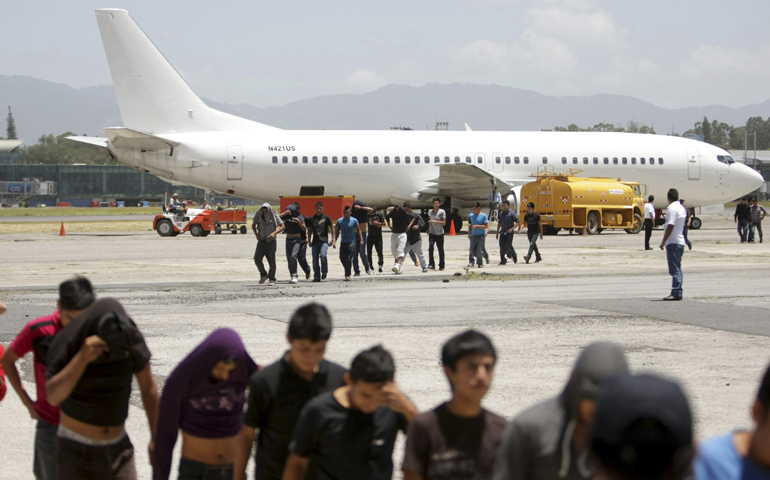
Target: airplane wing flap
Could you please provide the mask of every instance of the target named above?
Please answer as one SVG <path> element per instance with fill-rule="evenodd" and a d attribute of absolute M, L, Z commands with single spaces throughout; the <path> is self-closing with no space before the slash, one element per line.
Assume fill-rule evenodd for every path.
<path fill-rule="evenodd" d="M 485 199 L 493 186 L 497 186 L 502 193 L 508 191 L 514 186 L 475 166 L 468 164 L 444 164 L 439 166 L 440 172 L 438 178 L 432 179 L 426 187 L 419 193 L 428 193 L 449 196 L 460 199 L 471 200 Z"/>
<path fill-rule="evenodd" d="M 97 137 L 75 136 L 64 137 L 66 139 L 83 143 L 93 145 L 101 147 L 107 147 L 108 138 L 102 137 Z"/>
<path fill-rule="evenodd" d="M 112 128 L 103 128 L 110 142 L 118 149 L 143 150 L 152 151 L 161 150 L 165 150 L 179 146 L 179 142 L 166 139 L 153 135 L 122 127 L 116 127 Z"/>

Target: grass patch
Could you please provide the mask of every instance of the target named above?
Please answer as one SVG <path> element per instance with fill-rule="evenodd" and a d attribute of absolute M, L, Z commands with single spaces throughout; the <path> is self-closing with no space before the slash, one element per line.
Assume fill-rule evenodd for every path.
<path fill-rule="evenodd" d="M 113 208 L 70 207 L 42 207 L 40 208 L 32 207 L 30 208 L 0 208 L 0 217 L 8 217 L 12 216 L 17 217 L 54 216 L 75 216 L 114 215 L 118 216 L 122 215 L 155 214 L 162 214 L 161 207 L 135 207 Z M 261 207 L 261 205 L 245 206 L 247 213 L 256 213 Z"/>
<path fill-rule="evenodd" d="M 121 232 L 133 232 L 152 231 L 152 223 L 147 221 L 133 221 L 119 222 L 112 221 L 108 222 L 71 222 L 65 223 L 65 233 Z M 0 234 L 36 234 L 43 233 L 58 234 L 62 223 L 44 222 L 37 223 L 31 222 L 29 223 L 0 223 Z"/>
<path fill-rule="evenodd" d="M 517 281 L 528 280 L 537 280 L 547 278 L 553 278 L 553 275 L 525 274 L 492 274 L 485 272 L 470 271 L 461 277 L 463 280 L 474 281 L 481 281 L 492 280 L 496 281 L 507 280 Z"/>

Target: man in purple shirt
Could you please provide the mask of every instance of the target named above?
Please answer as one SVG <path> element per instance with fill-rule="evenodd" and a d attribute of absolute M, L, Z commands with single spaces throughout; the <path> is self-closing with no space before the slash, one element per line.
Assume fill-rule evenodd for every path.
<path fill-rule="evenodd" d="M 241 429 L 246 388 L 250 375 L 257 371 L 257 366 L 248 354 L 238 334 L 232 330 L 224 328 L 214 331 L 173 370 L 166 381 L 161 398 L 156 437 L 154 445 L 153 480 L 167 480 L 170 476 L 173 452 L 178 430 L 182 431 L 183 443 L 178 478 L 182 480 L 205 478 L 232 478 L 237 436 Z"/>

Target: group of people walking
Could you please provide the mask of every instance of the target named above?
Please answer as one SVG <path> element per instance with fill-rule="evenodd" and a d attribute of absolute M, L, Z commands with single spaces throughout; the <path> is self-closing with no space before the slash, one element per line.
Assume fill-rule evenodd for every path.
<path fill-rule="evenodd" d="M 314 215 L 307 217 L 300 212 L 300 205 L 296 202 L 279 214 L 267 203 L 263 204 L 253 219 L 252 228 L 258 240 L 254 260 L 260 274 L 260 284 L 274 285 L 276 281 L 277 234 L 286 233 L 286 254 L 292 283 L 297 283 L 299 278 L 298 267 L 302 269 L 307 280 L 313 276 L 313 283 L 325 280 L 328 275 L 328 248 L 338 249 L 346 280 L 361 275 L 362 269 L 367 275 L 375 272 L 373 253 L 377 255 L 378 272 L 383 273 L 383 227 L 387 225 L 391 232 L 391 251 L 394 261 L 392 272 L 402 274 L 407 255 L 422 272 L 445 269 L 445 227 L 450 220 L 445 210 L 441 208 L 441 200 L 436 196 L 426 218 L 413 209 L 409 201 L 389 207 L 381 212 L 357 200 L 350 206 L 343 207 L 343 216 L 335 221 L 324 213 L 323 202 L 316 203 Z M 536 241 L 543 238 L 543 225 L 533 203 L 529 203 L 522 223 L 507 199 L 501 201 L 499 214 L 495 215 L 497 222 L 496 238 L 500 248 L 500 265 L 506 265 L 509 260 L 519 261 L 513 245 L 513 236 L 526 225 L 529 249 L 524 258 L 528 264 L 533 255 L 535 264 L 542 260 Z M 475 202 L 468 224 L 469 252 L 469 267 L 481 267 L 490 260 L 485 244 L 491 225 L 488 215 L 482 212 L 480 202 Z M 428 254 L 426 259 L 422 233 L 428 231 Z M 312 268 L 306 260 L 307 248 L 311 248 Z"/>
<path fill-rule="evenodd" d="M 137 479 L 134 448 L 125 431 L 132 377 L 137 379 L 151 435 L 149 454 L 155 480 L 170 479 L 175 446 L 181 431 L 179 480 L 247 479 L 247 467 L 256 441 L 254 478 L 260 480 L 383 480 L 393 478 L 393 455 L 399 430 L 407 436 L 401 469 L 405 480 L 580 480 L 584 479 L 641 480 L 750 480 L 770 478 L 770 368 L 765 372 L 752 407 L 753 428 L 724 435 L 694 446 L 692 410 L 679 383 L 654 375 L 632 373 L 621 346 L 598 341 L 583 348 L 562 391 L 520 413 L 511 422 L 482 406 L 497 371 L 498 353 L 491 338 L 474 329 L 447 338 L 438 357 L 449 387 L 449 397 L 437 406 L 421 412 L 396 381 L 396 360 L 381 344 L 362 349 L 346 367 L 324 358 L 333 331 L 331 314 L 322 304 L 303 304 L 290 316 L 286 338 L 288 349 L 270 365 L 259 367 L 235 330 L 217 328 L 171 370 L 160 394 L 151 371 L 151 355 L 139 327 L 116 299 L 96 299 L 89 281 L 81 277 L 60 284 L 58 307 L 53 315 L 31 321 L 17 336 L 1 359 L 10 383 L 38 424 L 34 445 L 34 474 L 37 479 Z M 34 401 L 21 382 L 15 363 L 31 351 L 34 357 L 37 395 Z"/>
<path fill-rule="evenodd" d="M 755 243 L 755 231 L 758 235 L 759 239 L 759 243 L 763 243 L 763 236 L 761 223 L 766 214 L 765 209 L 760 205 L 755 197 L 743 197 L 736 207 L 734 215 L 734 220 L 737 225 L 738 232 L 740 237 L 741 243 Z"/>

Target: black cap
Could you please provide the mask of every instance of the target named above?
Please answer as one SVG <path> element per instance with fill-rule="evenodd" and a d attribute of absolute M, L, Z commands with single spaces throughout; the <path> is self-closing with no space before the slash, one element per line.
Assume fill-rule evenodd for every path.
<path fill-rule="evenodd" d="M 533 202 L 529 202 L 527 205 L 528 208 L 535 208 L 535 206 Z"/>
<path fill-rule="evenodd" d="M 477 201 L 478 202 L 474 202 L 473 206 L 474 208 L 478 207 L 481 207 L 481 203 Z"/>
<path fill-rule="evenodd" d="M 592 449 L 606 469 L 621 477 L 630 479 L 677 478 L 686 471 L 693 457 L 693 441 L 692 414 L 685 394 L 677 383 L 652 375 L 615 376 L 601 386 L 597 399 L 596 417 L 592 430 Z M 663 476 L 667 472 L 673 474 Z"/>

